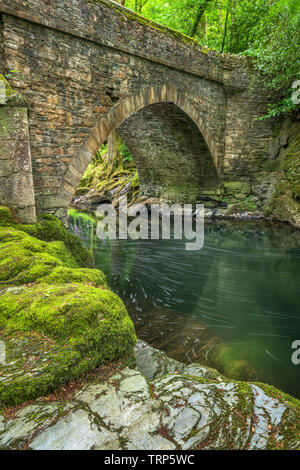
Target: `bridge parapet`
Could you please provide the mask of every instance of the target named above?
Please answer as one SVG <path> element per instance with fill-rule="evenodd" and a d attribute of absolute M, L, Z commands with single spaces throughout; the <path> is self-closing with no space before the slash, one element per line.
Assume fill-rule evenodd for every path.
<path fill-rule="evenodd" d="M 256 120 L 266 110 L 266 97 L 252 84 L 248 68 L 248 59 L 204 50 L 190 38 L 145 19 L 109 0 L 0 0 L 0 71 L 16 70 L 21 72 L 11 79 L 13 87 L 27 98 L 30 108 L 28 122 L 34 191 L 37 213 L 49 212 L 62 217 L 72 199 L 83 172 L 97 150 L 111 132 L 127 120 L 121 130 L 138 155 L 134 155 L 140 162 L 141 171 L 151 176 L 153 182 L 161 168 L 170 168 L 170 185 L 175 184 L 185 175 L 187 180 L 195 179 L 195 192 L 202 189 L 216 170 L 219 179 L 251 178 L 252 174 L 263 169 L 268 156 L 268 146 L 273 134 L 270 122 Z M 150 150 L 153 142 L 163 140 L 165 152 L 160 151 L 161 158 L 152 158 Z M 136 122 L 144 132 L 138 136 L 135 131 Z M 181 128 L 185 128 L 186 138 L 180 138 Z M 193 150 L 187 139 L 193 135 Z M 154 104 L 153 110 L 142 110 Z M 181 122 L 180 111 L 186 113 Z M 151 181 L 144 178 L 145 187 Z M 13 163 L 14 155 L 13 150 L 10 157 Z M 133 140 L 139 141 L 138 149 Z"/>
<path fill-rule="evenodd" d="M 155 62 L 222 83 L 232 88 L 244 88 L 248 86 L 249 80 L 247 69 L 248 58 L 235 55 L 223 54 L 202 47 L 194 40 L 181 33 L 147 19 L 111 0 L 50 0 L 29 0 L 25 2 L 21 0 L 0 0 L 0 11 L 60 31 L 129 53 L 135 56 L 148 59 Z"/>

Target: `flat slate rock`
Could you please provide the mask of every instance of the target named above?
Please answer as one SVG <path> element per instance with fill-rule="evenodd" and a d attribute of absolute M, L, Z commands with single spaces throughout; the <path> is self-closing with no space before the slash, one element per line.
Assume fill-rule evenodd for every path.
<path fill-rule="evenodd" d="M 83 386 L 72 399 L 48 403 L 40 400 L 21 409 L 11 419 L 0 414 L 0 449 L 16 449 L 27 448 L 37 450 L 75 450 L 127 450 L 224 449 L 259 449 L 274 448 L 297 449 L 300 444 L 300 411 L 288 401 L 271 396 L 266 386 L 226 380 L 215 371 L 196 364 L 186 366 L 168 358 L 162 353 L 139 341 L 136 350 L 138 369 L 126 368 L 118 372 L 107 381 L 97 382 Z"/>
<path fill-rule="evenodd" d="M 57 354 L 63 352 L 63 347 L 58 345 L 52 340 L 44 336 L 37 334 L 15 333 L 9 337 L 0 331 L 0 385 L 8 386 L 19 383 L 21 385 L 24 380 L 32 379 L 33 381 L 44 374 L 48 373 L 49 366 L 53 365 L 53 361 Z"/>

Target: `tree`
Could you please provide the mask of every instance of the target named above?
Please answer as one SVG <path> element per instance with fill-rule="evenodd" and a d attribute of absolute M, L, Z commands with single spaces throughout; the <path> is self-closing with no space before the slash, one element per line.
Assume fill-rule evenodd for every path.
<path fill-rule="evenodd" d="M 205 0 L 200 2 L 196 10 L 196 14 L 191 30 L 190 36 L 193 37 L 196 35 L 198 28 L 199 25 L 205 11 L 208 5 L 211 1 L 212 0 Z"/>

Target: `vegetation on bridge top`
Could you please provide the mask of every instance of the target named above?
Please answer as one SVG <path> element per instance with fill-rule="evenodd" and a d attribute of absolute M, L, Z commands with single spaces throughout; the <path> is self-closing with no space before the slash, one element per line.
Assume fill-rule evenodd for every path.
<path fill-rule="evenodd" d="M 300 79 L 300 6 L 297 0 L 232 0 L 118 0 L 125 8 L 107 0 L 90 0 L 104 3 L 132 19 L 156 29 L 192 46 L 198 45 L 204 53 L 233 55 L 242 59 L 252 57 L 255 68 L 254 76 L 261 86 L 261 83 L 274 99 L 274 104 L 269 107 L 268 116 L 275 116 L 295 110 L 297 106 L 292 100 L 293 89 L 292 84 L 295 80 Z"/>

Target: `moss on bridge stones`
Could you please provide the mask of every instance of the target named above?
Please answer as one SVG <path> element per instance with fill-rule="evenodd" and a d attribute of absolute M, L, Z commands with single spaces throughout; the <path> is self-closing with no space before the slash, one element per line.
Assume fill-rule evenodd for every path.
<path fill-rule="evenodd" d="M 4 76 L 0 74 L 0 83 L 4 83 L 6 94 L 6 96 L 5 103 L 0 103 L 0 104 L 12 107 L 23 107 L 27 108 L 28 107 L 28 103 L 25 97 L 18 92 L 14 90 Z"/>
<path fill-rule="evenodd" d="M 189 45 L 193 45 L 198 47 L 203 52 L 207 54 L 207 47 L 204 51 L 199 44 L 196 39 L 190 37 L 176 30 L 160 24 L 150 19 L 144 17 L 138 13 L 130 10 L 125 7 L 116 5 L 111 2 L 107 2 L 106 0 L 87 0 L 91 3 L 97 4 L 104 3 L 122 16 L 138 23 L 149 27 L 163 33 L 184 43 Z"/>
<path fill-rule="evenodd" d="M 292 196 L 297 200 L 300 200 L 300 131 L 299 131 L 296 138 L 293 143 L 289 147 L 285 159 L 284 169 L 285 175 L 289 183 L 290 188 Z"/>
<path fill-rule="evenodd" d="M 87 268 L 80 268 L 78 261 L 83 265 L 84 251 L 80 247 L 80 241 L 69 235 L 61 223 L 52 217 L 44 219 L 40 224 L 24 226 L 15 223 L 12 216 L 6 208 L 0 208 L 0 277 L 0 327 L 2 331 L 0 339 L 9 337 L 8 345 L 9 349 L 8 363 L 14 366 L 12 370 L 5 364 L 0 364 L 0 405 L 15 405 L 34 398 L 53 390 L 79 375 L 104 363 L 132 357 L 136 338 L 133 326 L 122 300 L 108 289 L 104 274 L 100 271 Z M 29 344 L 28 348 L 24 346 L 23 352 L 27 358 L 27 369 L 11 349 L 14 341 L 19 351 L 23 344 Z M 44 338 L 45 344 L 52 344 L 50 350 L 41 346 L 41 338 Z M 35 361 L 36 356 L 44 357 L 45 362 Z M 40 240 L 36 236 L 53 240 L 47 242 Z M 26 232 L 35 233 L 35 237 Z"/>

